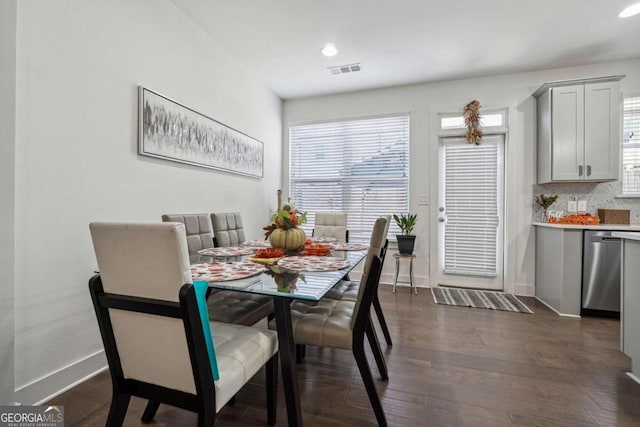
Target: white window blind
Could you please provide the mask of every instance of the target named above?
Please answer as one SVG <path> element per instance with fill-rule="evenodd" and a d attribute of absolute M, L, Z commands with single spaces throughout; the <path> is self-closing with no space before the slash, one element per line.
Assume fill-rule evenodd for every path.
<path fill-rule="evenodd" d="M 623 116 L 623 194 L 640 194 L 640 96 L 638 97 L 629 97 L 624 99 Z"/>
<path fill-rule="evenodd" d="M 499 169 L 501 162 L 499 158 L 501 151 L 499 147 L 500 137 L 486 135 L 479 146 L 468 144 L 464 138 L 456 138 L 446 142 L 444 148 L 445 180 L 444 184 L 446 221 L 444 235 L 444 269 L 446 273 L 485 276 L 497 276 L 497 242 L 500 182 Z"/>
<path fill-rule="evenodd" d="M 290 146 L 290 196 L 298 209 L 308 213 L 308 224 L 303 227 L 310 236 L 317 211 L 334 211 L 347 212 L 349 242 L 369 242 L 374 221 L 380 216 L 409 212 L 409 117 L 404 115 L 368 119 L 293 126 L 289 128 Z M 393 220 L 390 227 L 390 235 L 400 232 Z"/>

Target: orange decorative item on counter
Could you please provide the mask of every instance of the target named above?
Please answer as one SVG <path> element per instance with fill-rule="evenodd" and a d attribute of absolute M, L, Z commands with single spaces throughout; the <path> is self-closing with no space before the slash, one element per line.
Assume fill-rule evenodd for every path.
<path fill-rule="evenodd" d="M 596 215 L 583 214 L 581 215 L 565 215 L 560 218 L 550 217 L 548 222 L 554 224 L 560 224 L 583 225 L 596 225 L 600 224 L 600 218 Z"/>

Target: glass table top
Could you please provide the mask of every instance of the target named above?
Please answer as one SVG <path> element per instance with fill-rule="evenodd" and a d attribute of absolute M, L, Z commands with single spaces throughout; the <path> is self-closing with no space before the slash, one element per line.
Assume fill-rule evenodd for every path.
<path fill-rule="evenodd" d="M 268 269 L 259 274 L 242 279 L 216 282 L 209 282 L 210 287 L 218 289 L 227 289 L 242 292 L 285 297 L 295 299 L 318 301 L 336 284 L 359 263 L 365 258 L 367 251 L 335 251 L 332 256 L 350 261 L 349 266 L 340 270 L 316 272 L 308 271 L 297 272 L 284 269 L 278 266 Z M 231 257 L 225 258 L 196 255 L 190 257 L 191 264 L 203 263 L 217 261 L 235 262 L 243 260 L 244 257 Z"/>

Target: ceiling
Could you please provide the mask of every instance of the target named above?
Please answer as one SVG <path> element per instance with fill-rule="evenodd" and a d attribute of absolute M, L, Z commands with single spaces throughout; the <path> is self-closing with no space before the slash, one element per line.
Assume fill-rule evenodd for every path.
<path fill-rule="evenodd" d="M 623 19 L 617 13 L 636 0 L 438 0 L 244 0 L 222 1 L 200 0 L 170 0 L 181 10 L 281 98 L 285 99 L 350 91 L 569 66 L 635 57 L 640 57 L 640 15 Z M 362 71 L 333 76 L 326 67 L 362 62 Z M 330 59 L 321 55 L 320 50 L 326 42 L 334 42 L 340 52 Z"/>

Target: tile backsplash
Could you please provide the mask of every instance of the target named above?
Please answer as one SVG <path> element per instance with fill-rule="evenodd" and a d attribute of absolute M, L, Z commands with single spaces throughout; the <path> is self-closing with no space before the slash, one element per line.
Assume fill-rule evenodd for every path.
<path fill-rule="evenodd" d="M 548 195 L 553 194 L 557 194 L 558 198 L 554 204 L 548 209 L 552 210 L 562 210 L 567 213 L 567 203 L 571 200 L 585 200 L 587 203 L 587 213 L 597 215 L 598 208 L 626 209 L 630 209 L 630 220 L 631 224 L 640 224 L 640 198 L 617 198 L 614 196 L 622 194 L 622 181 L 614 181 L 616 182 L 598 183 L 569 183 L 537 184 L 533 186 L 533 195 L 532 202 L 534 207 L 533 214 L 533 221 L 540 221 L 543 215 L 543 210 L 535 201 L 535 196 L 542 194 Z"/>

